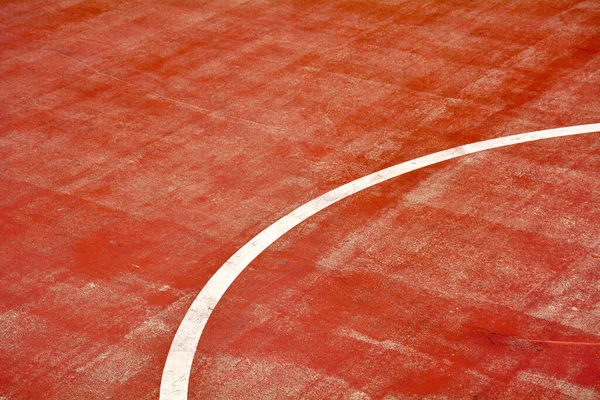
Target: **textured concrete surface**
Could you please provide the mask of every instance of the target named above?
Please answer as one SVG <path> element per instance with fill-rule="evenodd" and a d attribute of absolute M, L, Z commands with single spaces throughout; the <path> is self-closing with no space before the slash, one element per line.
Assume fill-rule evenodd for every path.
<path fill-rule="evenodd" d="M 226 259 L 263 228 L 305 202 L 348 181 L 405 160 L 474 141 L 545 128 L 600 122 L 600 4 L 596 1 L 445 1 L 260 2 L 250 1 L 4 1 L 0 11 L 0 399 L 157 399 L 163 365 L 175 330 L 196 294 Z M 191 399 L 335 398 L 599 399 L 600 395 L 600 133 L 495 149 L 423 169 L 370 189 L 331 207 L 291 231 L 251 264 L 218 305 L 202 337 L 191 375 Z"/>

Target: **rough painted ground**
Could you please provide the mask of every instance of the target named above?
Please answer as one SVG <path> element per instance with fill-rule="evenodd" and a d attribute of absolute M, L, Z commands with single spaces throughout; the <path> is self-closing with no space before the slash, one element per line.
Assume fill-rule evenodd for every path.
<path fill-rule="evenodd" d="M 163 364 L 175 331 L 189 304 L 214 271 L 240 246 L 282 215 L 331 188 L 398 162 L 465 143 L 532 130 L 600 122 L 600 4 L 596 1 L 431 1 L 337 2 L 171 1 L 3 1 L 0 10 L 0 399 L 157 399 Z M 413 172 L 336 204 L 292 231 L 251 264 L 218 305 L 203 335 L 193 368 L 190 389 L 192 399 L 277 398 L 501 398 L 596 399 L 600 392 L 600 133 L 493 150 Z"/>

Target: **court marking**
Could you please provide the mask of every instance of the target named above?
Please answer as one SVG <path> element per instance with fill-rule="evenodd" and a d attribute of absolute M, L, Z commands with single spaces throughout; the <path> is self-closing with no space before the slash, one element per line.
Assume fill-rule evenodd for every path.
<path fill-rule="evenodd" d="M 212 312 L 226 291 L 240 274 L 256 257 L 287 232 L 308 218 L 331 205 L 358 192 L 383 182 L 415 170 L 477 152 L 539 140 L 596 132 L 600 132 L 600 123 L 596 123 L 536 131 L 481 141 L 452 148 L 427 155 L 392 166 L 342 185 L 304 204 L 278 220 L 262 231 L 237 251 L 217 270 L 194 300 L 179 326 L 172 343 L 164 366 L 160 389 L 160 400 L 178 400 L 187 399 L 190 374 L 193 361 L 201 335 Z"/>

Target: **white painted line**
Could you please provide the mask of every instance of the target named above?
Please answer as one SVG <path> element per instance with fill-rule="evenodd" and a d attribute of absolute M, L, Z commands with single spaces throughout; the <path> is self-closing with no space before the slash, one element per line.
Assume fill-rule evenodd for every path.
<path fill-rule="evenodd" d="M 469 154 L 491 149 L 544 139 L 596 132 L 600 131 L 600 123 L 592 124 L 544 130 L 487 140 L 461 146 L 438 152 L 395 165 L 345 184 L 306 203 L 280 219 L 261 232 L 236 252 L 211 278 L 198 295 L 187 312 L 177 331 L 168 354 L 163 372 L 160 390 L 160 400 L 180 400 L 187 399 L 189 380 L 193 359 L 203 330 L 213 310 L 226 291 L 243 270 L 261 253 L 275 241 L 287 232 L 311 216 L 331 205 L 357 192 L 412 171 Z"/>

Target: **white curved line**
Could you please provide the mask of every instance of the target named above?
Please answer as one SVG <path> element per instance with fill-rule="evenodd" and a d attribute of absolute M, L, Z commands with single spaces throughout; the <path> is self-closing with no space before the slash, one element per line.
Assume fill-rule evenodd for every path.
<path fill-rule="evenodd" d="M 210 279 L 195 299 L 187 312 L 176 333 L 168 354 L 162 376 L 160 391 L 160 400 L 174 400 L 187 399 L 189 380 L 193 360 L 201 334 L 213 310 L 226 291 L 243 270 L 263 251 L 284 234 L 311 216 L 329 206 L 357 192 L 398 176 L 421 168 L 476 152 L 538 140 L 600 131 L 600 123 L 575 126 L 537 131 L 477 142 L 434 153 L 395 165 L 345 184 L 322 195 L 304 204 L 266 228 L 237 251 Z"/>

